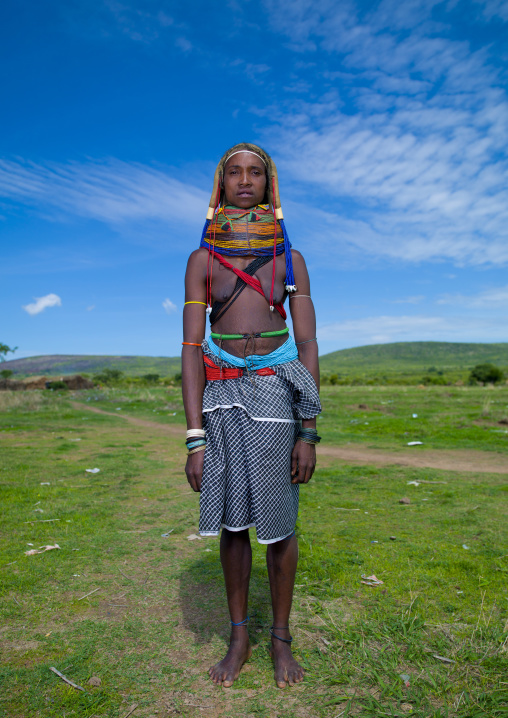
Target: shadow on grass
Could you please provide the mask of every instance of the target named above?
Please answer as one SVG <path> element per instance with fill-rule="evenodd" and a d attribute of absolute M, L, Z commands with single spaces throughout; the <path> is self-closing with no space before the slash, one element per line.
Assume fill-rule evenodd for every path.
<path fill-rule="evenodd" d="M 223 575 L 218 552 L 212 554 L 205 554 L 182 571 L 180 575 L 180 593 L 179 597 L 184 627 L 194 633 L 196 644 L 207 644 L 216 636 L 227 641 L 229 638 L 230 622 Z M 253 546 L 253 564 L 250 582 L 249 599 L 250 632 L 268 629 L 271 624 L 271 606 L 269 585 L 263 549 Z"/>

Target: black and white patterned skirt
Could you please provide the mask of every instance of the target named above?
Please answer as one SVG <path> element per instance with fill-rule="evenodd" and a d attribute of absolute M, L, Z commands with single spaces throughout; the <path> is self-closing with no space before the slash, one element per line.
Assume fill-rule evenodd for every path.
<path fill-rule="evenodd" d="M 285 364 L 273 367 L 276 375 L 264 376 L 253 374 L 239 378 L 207 382 L 203 400 L 203 424 L 207 438 L 200 498 L 200 534 L 206 536 L 216 536 L 223 527 L 235 532 L 255 526 L 258 542 L 266 544 L 276 542 L 289 536 L 294 530 L 298 514 L 299 484 L 291 484 L 291 454 L 296 441 L 301 419 L 316 416 L 321 410 L 316 385 L 310 373 L 297 359 Z"/>

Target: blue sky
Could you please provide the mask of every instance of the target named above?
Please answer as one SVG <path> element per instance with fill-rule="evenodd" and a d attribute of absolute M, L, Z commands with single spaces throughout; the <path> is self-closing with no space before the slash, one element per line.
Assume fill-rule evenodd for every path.
<path fill-rule="evenodd" d="M 19 347 L 15 357 L 43 354 L 132 354 L 174 356 L 180 352 L 184 270 L 188 253 L 197 246 L 208 203 L 215 165 L 226 148 L 242 140 L 260 143 L 277 161 L 283 209 L 290 240 L 307 258 L 316 306 L 321 353 L 364 344 L 418 340 L 492 342 L 508 340 L 508 103 L 507 98 L 508 4 L 507 0 L 383 0 L 377 3 L 319 0 L 274 0 L 213 3 L 124 0 L 48 0 L 44 2 L 4 0 L 0 9 L 0 74 L 2 105 L 0 116 L 0 342 Z"/>

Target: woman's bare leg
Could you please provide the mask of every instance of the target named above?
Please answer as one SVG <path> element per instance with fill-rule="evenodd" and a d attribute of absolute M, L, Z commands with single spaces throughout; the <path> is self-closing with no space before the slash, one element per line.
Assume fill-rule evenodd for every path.
<path fill-rule="evenodd" d="M 248 530 L 236 532 L 223 529 L 220 541 L 220 553 L 224 576 L 229 610 L 232 623 L 241 623 L 247 616 L 249 583 L 252 563 L 252 553 Z M 242 666 L 252 653 L 249 643 L 247 624 L 239 626 L 232 625 L 229 648 L 225 658 L 209 669 L 209 674 L 213 682 L 224 687 L 230 687 L 239 675 Z"/>
<path fill-rule="evenodd" d="M 274 633 L 282 638 L 289 639 L 290 635 L 289 622 L 298 556 L 298 544 L 295 534 L 291 537 L 268 545 L 267 552 L 267 564 L 271 590 Z M 290 644 L 277 639 L 272 636 L 272 643 L 271 654 L 274 661 L 275 671 L 275 680 L 278 687 L 283 688 L 287 685 L 293 685 L 303 680 L 304 670 L 293 657 Z"/>

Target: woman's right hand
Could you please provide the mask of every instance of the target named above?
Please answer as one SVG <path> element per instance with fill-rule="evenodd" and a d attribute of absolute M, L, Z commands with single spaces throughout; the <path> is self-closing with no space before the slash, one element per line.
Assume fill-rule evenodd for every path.
<path fill-rule="evenodd" d="M 203 469 L 204 455 L 205 451 L 202 450 L 187 457 L 187 460 L 185 470 L 189 484 L 195 492 L 199 492 L 201 488 L 202 475 Z"/>

